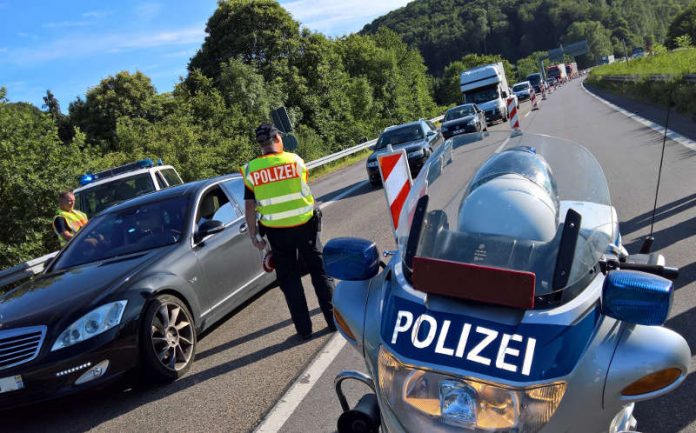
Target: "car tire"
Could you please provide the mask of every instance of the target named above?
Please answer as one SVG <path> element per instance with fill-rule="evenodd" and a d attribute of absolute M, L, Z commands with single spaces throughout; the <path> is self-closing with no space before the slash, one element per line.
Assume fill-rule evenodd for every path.
<path fill-rule="evenodd" d="M 148 305 L 142 321 L 140 336 L 140 351 L 142 359 L 143 375 L 147 380 L 157 383 L 164 383 L 171 382 L 181 377 L 190 369 L 195 357 L 197 340 L 196 335 L 195 325 L 188 307 L 177 297 L 170 295 L 162 295 L 157 297 Z"/>

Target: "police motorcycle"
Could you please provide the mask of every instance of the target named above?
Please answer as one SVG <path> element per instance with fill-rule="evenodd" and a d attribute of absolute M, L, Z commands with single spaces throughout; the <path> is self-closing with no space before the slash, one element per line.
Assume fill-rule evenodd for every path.
<path fill-rule="evenodd" d="M 597 159 L 581 145 L 549 136 L 527 134 L 511 137 L 484 132 L 465 147 L 450 139 L 432 155 L 412 186 L 400 215 L 396 238 L 398 247 L 388 264 L 382 263 L 374 242 L 353 238 L 336 238 L 325 244 L 324 257 L 328 273 L 341 280 L 333 295 L 335 322 L 341 333 L 364 358 L 368 372 L 344 371 L 336 377 L 335 386 L 343 412 L 338 421 L 338 432 L 447 432 L 582 433 L 635 431 L 634 403 L 674 391 L 686 377 L 692 354 L 684 337 L 662 326 L 669 315 L 677 269 L 666 267 L 660 254 L 628 255 L 621 243 L 617 214 L 611 203 L 607 182 Z M 466 150 L 476 143 L 498 150 L 472 175 L 465 166 Z M 351 407 L 344 394 L 343 385 L 349 379 L 367 384 L 372 390 Z"/>

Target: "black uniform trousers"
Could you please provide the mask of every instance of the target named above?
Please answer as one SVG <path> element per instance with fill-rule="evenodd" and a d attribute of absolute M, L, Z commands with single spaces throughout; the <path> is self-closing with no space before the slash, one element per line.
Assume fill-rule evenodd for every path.
<path fill-rule="evenodd" d="M 301 279 L 300 258 L 309 271 L 320 308 L 330 329 L 335 329 L 333 318 L 333 308 L 331 303 L 334 286 L 333 280 L 326 274 L 322 256 L 322 246 L 319 238 L 317 217 L 315 215 L 311 220 L 300 226 L 285 228 L 275 228 L 263 227 L 263 231 L 270 243 L 273 255 L 278 282 L 286 300 L 297 333 L 302 336 L 309 336 L 312 332 L 312 325 Z"/>

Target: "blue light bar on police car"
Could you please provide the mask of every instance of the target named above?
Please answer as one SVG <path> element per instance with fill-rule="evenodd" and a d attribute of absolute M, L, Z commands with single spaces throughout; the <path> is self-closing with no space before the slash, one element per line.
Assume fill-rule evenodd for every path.
<path fill-rule="evenodd" d="M 79 178 L 79 184 L 82 186 L 86 185 L 92 182 L 96 179 L 95 175 L 89 172 L 88 172 L 84 174 Z"/>

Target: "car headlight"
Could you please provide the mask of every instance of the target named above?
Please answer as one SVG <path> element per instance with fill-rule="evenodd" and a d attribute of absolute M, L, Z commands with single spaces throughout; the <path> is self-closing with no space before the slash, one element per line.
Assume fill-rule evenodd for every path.
<path fill-rule="evenodd" d="M 477 117 L 472 119 L 467 122 L 467 125 L 471 126 L 475 125 L 478 121 Z"/>
<path fill-rule="evenodd" d="M 424 151 L 423 149 L 419 149 L 419 150 L 412 151 L 407 153 L 407 158 L 414 158 L 421 157 L 424 155 Z"/>
<path fill-rule="evenodd" d="M 83 316 L 72 324 L 61 333 L 52 347 L 51 351 L 58 350 L 89 339 L 103 333 L 112 328 L 120 324 L 127 302 L 126 300 L 122 300 L 103 305 L 91 311 Z"/>
<path fill-rule="evenodd" d="M 377 160 L 367 161 L 367 167 L 370 168 L 378 167 L 378 162 Z"/>
<path fill-rule="evenodd" d="M 566 382 L 559 382 L 548 385 L 523 388 L 513 388 L 461 378 L 415 368 L 402 364 L 390 353 L 381 346 L 378 357 L 378 385 L 388 404 L 409 431 L 448 431 L 442 424 L 454 426 L 468 432 L 504 432 L 535 433 L 542 429 L 554 414 L 565 392 Z"/>

